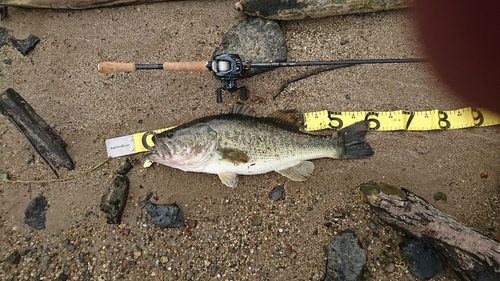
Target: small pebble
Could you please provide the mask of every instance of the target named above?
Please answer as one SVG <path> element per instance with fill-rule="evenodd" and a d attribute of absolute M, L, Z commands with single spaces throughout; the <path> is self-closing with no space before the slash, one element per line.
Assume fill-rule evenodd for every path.
<path fill-rule="evenodd" d="M 196 228 L 197 224 L 198 226 L 198 222 L 197 220 L 189 219 L 187 220 L 186 221 L 186 226 L 190 228 Z"/>
<path fill-rule="evenodd" d="M 48 205 L 48 200 L 42 195 L 37 197 L 30 201 L 25 211 L 24 223 L 37 230 L 45 229 L 46 215 L 46 209 Z"/>
<path fill-rule="evenodd" d="M 211 271 L 211 275 L 216 275 L 219 269 L 219 267 L 217 266 L 213 266 L 215 267 L 212 267 Z"/>
<path fill-rule="evenodd" d="M 395 267 L 394 263 L 389 263 L 388 265 L 384 267 L 384 270 L 389 273 L 393 273 L 395 271 Z"/>
<path fill-rule="evenodd" d="M 272 189 L 270 193 L 269 194 L 269 198 L 274 201 L 281 200 L 279 199 L 284 200 L 285 198 L 285 189 L 283 185 L 279 185 Z"/>
<path fill-rule="evenodd" d="M 167 256 L 163 256 L 160 258 L 160 262 L 163 264 L 167 263 L 169 259 L 168 258 Z"/>
<path fill-rule="evenodd" d="M 116 173 L 122 175 L 126 175 L 133 167 L 132 163 L 129 158 L 126 158 L 126 160 L 116 171 Z"/>
<path fill-rule="evenodd" d="M 76 246 L 74 244 L 70 243 L 69 242 L 66 246 L 66 250 L 69 252 L 73 252 L 75 250 Z"/>
<path fill-rule="evenodd" d="M 399 246 L 406 259 L 408 263 L 408 269 L 415 275 L 420 278 L 428 280 L 443 272 L 442 264 L 439 258 L 433 249 L 430 245 L 422 241 L 414 239 L 405 239 Z"/>
<path fill-rule="evenodd" d="M 488 178 L 488 173 L 489 172 L 485 171 L 481 173 L 480 176 L 482 178 Z"/>
<path fill-rule="evenodd" d="M 373 221 L 372 220 L 369 222 L 369 226 L 371 229 L 375 229 L 377 226 L 377 224 Z"/>
<path fill-rule="evenodd" d="M 251 218 L 251 222 L 252 226 L 260 226 L 262 223 L 262 219 L 259 215 L 255 215 Z"/>
<path fill-rule="evenodd" d="M 291 247 L 290 245 L 285 248 L 285 254 L 291 259 L 293 259 L 297 257 L 297 253 L 292 247 L 292 245 Z"/>
<path fill-rule="evenodd" d="M 433 197 L 435 201 L 443 201 L 445 203 L 447 202 L 447 198 L 446 194 L 445 194 L 441 192 L 437 192 L 434 196 L 435 197 Z"/>

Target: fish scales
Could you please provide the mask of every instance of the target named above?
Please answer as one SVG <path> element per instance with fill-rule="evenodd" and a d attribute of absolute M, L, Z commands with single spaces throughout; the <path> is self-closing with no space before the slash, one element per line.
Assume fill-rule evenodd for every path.
<path fill-rule="evenodd" d="M 339 131 L 337 138 L 313 135 L 301 131 L 303 123 L 301 114 L 294 110 L 280 111 L 274 113 L 267 117 L 255 117 L 252 110 L 245 106 L 235 104 L 229 114 L 210 116 L 197 119 L 153 136 L 156 152 L 145 155 L 146 159 L 185 171 L 210 173 L 217 174 L 223 183 L 231 187 L 236 187 L 237 175 L 263 174 L 271 171 L 275 171 L 288 178 L 295 181 L 303 181 L 311 174 L 315 165 L 309 160 L 319 158 L 365 158 L 373 155 L 373 150 L 364 140 L 368 128 L 366 122 L 360 122 Z"/>
<path fill-rule="evenodd" d="M 330 155 L 334 157 L 338 155 L 339 149 L 333 147 L 331 141 L 318 136 L 298 132 L 294 132 L 268 124 L 264 119 L 255 118 L 234 118 L 225 120 L 221 119 L 212 120 L 206 123 L 217 132 L 222 132 L 219 139 L 220 144 L 222 148 L 232 148 L 242 150 L 250 156 L 251 161 L 266 160 L 270 161 L 286 157 L 302 155 L 316 155 L 326 157 Z"/>

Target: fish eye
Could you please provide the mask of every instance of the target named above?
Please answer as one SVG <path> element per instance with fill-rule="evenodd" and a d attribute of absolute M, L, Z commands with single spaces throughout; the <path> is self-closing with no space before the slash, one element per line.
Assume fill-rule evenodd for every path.
<path fill-rule="evenodd" d="M 169 138 L 172 138 L 174 136 L 174 132 L 172 131 L 168 131 L 166 135 L 168 139 Z"/>

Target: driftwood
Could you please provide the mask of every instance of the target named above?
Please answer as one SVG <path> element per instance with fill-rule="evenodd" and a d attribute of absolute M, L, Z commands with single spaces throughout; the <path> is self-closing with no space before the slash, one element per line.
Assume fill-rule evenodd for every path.
<path fill-rule="evenodd" d="M 65 149 L 67 145 L 64 141 L 35 111 L 15 90 L 9 88 L 0 94 L 0 113 L 6 116 L 28 140 L 35 150 L 50 167 L 57 176 L 57 173 L 54 167 L 58 168 L 62 166 L 70 170 L 74 169 L 74 163 L 68 154 Z"/>
<path fill-rule="evenodd" d="M 364 200 L 370 205 L 372 210 L 384 221 L 390 225 L 400 229 L 432 245 L 442 258 L 450 263 L 462 280 L 500 280 L 500 243 L 466 226 L 432 206 L 425 200 L 406 190 L 382 184 L 367 183 L 360 186 Z"/>
<path fill-rule="evenodd" d="M 241 0 L 235 4 L 235 8 L 251 16 L 255 16 L 275 20 L 292 20 L 312 18 L 317 18 L 349 14 L 375 12 L 384 10 L 388 10 L 406 8 L 411 6 L 414 1 L 408 0 L 301 0 Z"/>
<path fill-rule="evenodd" d="M 235 4 L 235 8 L 249 15 L 278 20 L 287 20 L 324 17 L 328 16 L 381 11 L 409 7 L 413 1 L 409 0 L 314 0 L 241 0 Z M 7 6 L 29 8 L 68 9 L 84 9 L 115 6 L 132 5 L 146 3 L 176 1 L 174 0 L 0 0 L 0 6 Z"/>
<path fill-rule="evenodd" d="M 35 8 L 58 9 L 87 9 L 103 7 L 119 6 L 139 4 L 147 3 L 160 2 L 167 2 L 171 0 L 0 0 L 0 6 L 7 6 L 25 8 Z"/>

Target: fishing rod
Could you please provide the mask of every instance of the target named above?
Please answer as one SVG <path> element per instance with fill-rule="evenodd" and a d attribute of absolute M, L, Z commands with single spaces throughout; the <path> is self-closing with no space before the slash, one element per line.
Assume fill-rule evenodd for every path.
<path fill-rule="evenodd" d="M 253 68 L 295 67 L 300 66 L 315 66 L 338 65 L 373 64 L 404 63 L 425 62 L 428 60 L 420 58 L 398 59 L 378 59 L 356 60 L 309 61 L 295 62 L 258 62 L 242 61 L 239 55 L 235 54 L 221 54 L 214 57 L 212 61 L 174 62 L 166 62 L 162 64 L 143 64 L 110 62 L 100 62 L 98 65 L 98 71 L 102 73 L 133 72 L 140 70 L 148 70 L 157 69 L 169 71 L 211 71 L 221 82 L 223 85 L 216 90 L 216 99 L 217 103 L 222 103 L 222 89 L 231 93 L 240 90 L 240 100 L 248 100 L 246 85 L 236 85 L 236 80 L 242 77 L 242 73 Z"/>

